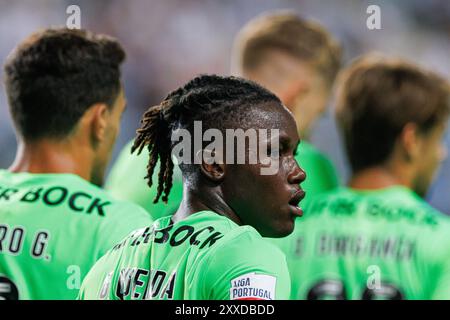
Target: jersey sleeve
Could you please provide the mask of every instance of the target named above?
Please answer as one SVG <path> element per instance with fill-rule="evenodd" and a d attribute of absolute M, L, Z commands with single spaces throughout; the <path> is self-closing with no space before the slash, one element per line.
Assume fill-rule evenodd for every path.
<path fill-rule="evenodd" d="M 250 233 L 243 233 L 227 241 L 211 252 L 209 257 L 203 267 L 198 268 L 200 275 L 200 284 L 199 293 L 202 295 L 197 299 L 218 300 L 284 300 L 289 298 L 290 292 L 290 280 L 285 257 L 281 251 L 269 242 L 254 236 Z"/>
<path fill-rule="evenodd" d="M 125 203 L 116 203 L 115 212 L 112 212 L 111 216 L 107 217 L 104 222 L 100 225 L 98 237 L 99 241 L 99 257 L 103 255 L 116 244 L 122 240 L 133 231 L 151 225 L 153 222 L 148 212 L 136 205 Z"/>

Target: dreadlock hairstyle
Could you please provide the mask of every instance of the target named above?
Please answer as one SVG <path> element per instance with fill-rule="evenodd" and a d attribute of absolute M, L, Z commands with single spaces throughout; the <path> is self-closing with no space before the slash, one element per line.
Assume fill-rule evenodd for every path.
<path fill-rule="evenodd" d="M 153 183 L 152 178 L 159 158 L 160 164 L 158 180 L 157 194 L 153 202 L 157 203 L 161 196 L 163 202 L 167 203 L 172 184 L 172 177 L 174 165 L 171 155 L 172 147 L 171 134 L 175 129 L 183 128 L 192 131 L 194 121 L 202 121 L 203 130 L 213 127 L 223 130 L 223 126 L 230 120 L 236 122 L 245 121 L 245 113 L 241 110 L 264 103 L 273 102 L 281 104 L 279 98 L 266 89 L 253 82 L 236 77 L 225 77 L 214 75 L 202 75 L 193 79 L 183 86 L 172 92 L 158 105 L 150 107 L 144 114 L 141 120 L 141 126 L 138 130 L 131 152 L 140 154 L 146 145 L 149 152 L 149 159 L 146 178 L 150 188 Z M 180 166 L 183 172 L 188 170 Z"/>

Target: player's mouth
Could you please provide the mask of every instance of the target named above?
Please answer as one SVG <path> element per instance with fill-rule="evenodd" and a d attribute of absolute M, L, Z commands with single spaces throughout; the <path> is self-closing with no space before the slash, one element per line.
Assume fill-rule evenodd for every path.
<path fill-rule="evenodd" d="M 289 204 L 294 214 L 295 215 L 300 217 L 303 215 L 303 211 L 299 206 L 300 201 L 305 198 L 305 191 L 301 190 L 303 189 L 298 189 L 292 196 L 289 202 Z"/>

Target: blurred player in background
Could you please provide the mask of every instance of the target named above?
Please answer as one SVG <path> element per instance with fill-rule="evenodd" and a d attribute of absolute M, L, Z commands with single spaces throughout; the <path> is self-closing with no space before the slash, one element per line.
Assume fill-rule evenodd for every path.
<path fill-rule="evenodd" d="M 374 55 L 369 55 L 359 59 L 346 69 L 339 81 L 336 115 L 353 173 L 348 187 L 343 187 L 314 199 L 306 209 L 308 213 L 302 220 L 301 227 L 295 230 L 291 247 L 285 249 L 293 283 L 292 298 L 299 299 L 450 299 L 450 222 L 448 217 L 434 210 L 422 198 L 426 192 L 440 163 L 447 155 L 442 141 L 448 118 L 450 97 L 448 83 L 437 75 L 402 60 Z"/>
<path fill-rule="evenodd" d="M 149 153 L 134 154 L 130 153 L 133 143 L 131 140 L 122 150 L 112 168 L 105 185 L 105 189 L 116 198 L 135 203 L 141 206 L 147 210 L 153 219 L 157 219 L 175 213 L 179 206 L 182 199 L 183 191 L 183 184 L 181 172 L 177 166 L 174 167 L 173 176 L 173 184 L 170 197 L 165 201 L 154 202 L 157 192 L 156 185 L 150 189 L 145 178 L 147 175 L 147 166 L 149 159 Z M 157 165 L 156 171 L 159 169 Z"/>
<path fill-rule="evenodd" d="M 113 38 L 78 30 L 63 29 L 43 30 L 32 35 L 22 42 L 10 56 L 5 66 L 5 82 L 11 113 L 17 133 L 18 147 L 15 161 L 8 170 L 0 170 L 0 282 L 2 299 L 74 299 L 77 295 L 81 281 L 97 259 L 132 230 L 151 224 L 151 219 L 146 211 L 135 205 L 116 201 L 97 186 L 102 184 L 103 175 L 119 130 L 120 119 L 126 103 L 120 79 L 120 66 L 126 56 L 122 48 Z"/>
<path fill-rule="evenodd" d="M 338 44 L 324 28 L 315 22 L 302 18 L 290 11 L 282 11 L 276 13 L 266 14 L 252 20 L 241 30 L 235 40 L 232 63 L 233 72 L 258 83 L 275 93 L 290 110 L 294 114 L 302 141 L 298 151 L 297 160 L 308 176 L 302 187 L 306 192 L 306 196 L 303 206 L 307 204 L 311 197 L 338 186 L 338 177 L 332 164 L 321 152 L 308 142 L 313 126 L 326 110 L 335 77 L 339 70 L 341 63 L 341 50 Z"/>
<path fill-rule="evenodd" d="M 232 72 L 261 84 L 276 94 L 291 111 L 296 119 L 302 141 L 297 158 L 301 166 L 310 177 L 302 186 L 306 192 L 305 204 L 312 196 L 337 187 L 339 180 L 332 164 L 323 154 L 307 141 L 314 125 L 326 109 L 335 77 L 341 65 L 341 50 L 338 44 L 325 29 L 316 23 L 299 17 L 294 13 L 285 11 L 261 16 L 249 22 L 236 37 L 232 61 Z M 146 208 L 154 218 L 171 214 L 176 211 L 182 197 L 182 181 L 180 171 L 175 167 L 172 192 L 167 205 L 161 202 L 153 205 L 152 200 L 156 193 L 156 188 L 148 189 L 143 178 L 146 174 L 146 166 L 149 154 L 131 155 L 131 142 L 123 150 L 113 168 L 107 181 L 106 188 L 116 197 L 132 201 Z"/>
<path fill-rule="evenodd" d="M 304 194 L 299 185 L 306 177 L 294 158 L 299 141 L 296 124 L 292 115 L 275 95 L 255 83 L 240 78 L 212 76 L 200 76 L 168 95 L 160 105 L 152 107 L 145 113 L 133 147 L 140 152 L 146 145 L 150 155 L 147 175 L 151 187 L 153 174 L 158 158 L 160 163 L 156 199 L 166 200 L 172 188 L 172 174 L 174 165 L 171 155 L 175 143 L 171 139 L 174 133 L 186 129 L 195 140 L 194 121 L 201 121 L 203 134 L 213 128 L 225 135 L 225 130 L 232 129 L 279 130 L 279 136 L 262 137 L 258 134 L 259 146 L 263 143 L 268 143 L 270 155 L 275 147 L 279 156 L 269 158 L 279 165 L 275 173 L 268 175 L 261 174 L 261 169 L 267 166 L 260 160 L 254 164 L 247 162 L 241 164 L 228 161 L 237 157 L 240 147 L 233 143 L 229 148 L 229 137 L 215 138 L 223 141 L 223 148 L 218 147 L 214 152 L 223 156 L 222 161 L 207 162 L 203 157 L 198 163 L 184 163 L 180 165 L 184 182 L 184 194 L 180 207 L 174 215 L 158 219 L 153 226 L 133 233 L 98 261 L 86 278 L 80 291 L 81 299 L 230 299 L 261 300 L 288 299 L 290 291 L 290 282 L 284 253 L 261 237 L 283 237 L 293 232 L 295 218 L 303 213 L 298 206 Z M 189 150 L 182 151 L 191 159 L 206 150 L 209 143 L 204 141 L 197 153 L 194 142 L 189 142 Z M 247 143 L 242 153 L 248 154 L 255 151 Z"/>

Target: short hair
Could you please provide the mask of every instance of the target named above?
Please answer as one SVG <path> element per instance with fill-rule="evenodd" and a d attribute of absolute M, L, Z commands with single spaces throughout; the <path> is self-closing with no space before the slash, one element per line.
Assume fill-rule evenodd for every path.
<path fill-rule="evenodd" d="M 36 140 L 42 138 L 61 138 L 67 136 L 73 129 L 87 109 L 95 103 L 104 103 L 111 107 L 116 99 L 121 88 L 119 67 L 125 58 L 125 53 L 120 44 L 114 39 L 104 35 L 96 35 L 85 30 L 72 30 L 64 28 L 50 28 L 32 34 L 15 49 L 8 59 L 4 67 L 6 89 L 11 113 L 16 129 L 25 140 Z"/>
<path fill-rule="evenodd" d="M 158 161 L 160 161 L 157 194 L 153 203 L 157 203 L 161 195 L 163 201 L 167 202 L 172 185 L 173 162 L 171 156 L 172 147 L 171 134 L 174 130 L 181 128 L 188 130 L 193 134 L 194 126 L 194 121 L 202 121 L 202 131 L 214 128 L 224 131 L 227 125 L 237 124 L 248 126 L 252 119 L 248 113 L 251 109 L 260 110 L 262 104 L 271 103 L 282 104 L 277 96 L 254 82 L 237 77 L 225 77 L 214 75 L 201 75 L 188 82 L 183 86 L 173 91 L 158 105 L 150 107 L 143 115 L 131 152 L 137 150 L 139 154 L 146 146 L 150 154 L 147 172 L 148 185 L 152 187 L 152 176 Z M 180 168 L 184 175 L 189 175 L 195 170 L 193 165 L 181 163 Z"/>
<path fill-rule="evenodd" d="M 340 68 L 342 59 L 341 48 L 337 41 L 319 24 L 311 20 L 302 18 L 292 11 L 282 11 L 268 14 L 264 14 L 252 20 L 244 26 L 236 37 L 233 54 L 234 54 L 235 65 L 240 69 L 245 71 L 257 69 L 263 63 L 266 52 L 272 50 L 281 50 L 300 60 L 311 64 L 326 80 L 327 84 L 331 86 Z"/>
<path fill-rule="evenodd" d="M 379 165 L 386 161 L 392 152 L 396 140 L 407 123 L 415 123 L 421 132 L 425 133 L 436 125 L 445 121 L 449 113 L 449 85 L 447 81 L 436 74 L 399 58 L 390 58 L 379 55 L 370 54 L 359 58 L 343 71 L 338 80 L 338 85 L 336 101 L 336 118 L 343 136 L 348 157 L 353 171 L 358 171 L 375 165 Z"/>

